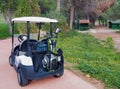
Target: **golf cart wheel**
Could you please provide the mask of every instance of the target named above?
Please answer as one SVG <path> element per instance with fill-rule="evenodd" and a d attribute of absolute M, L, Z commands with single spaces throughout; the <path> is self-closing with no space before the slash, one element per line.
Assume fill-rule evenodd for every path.
<path fill-rule="evenodd" d="M 9 60 L 10 67 L 11 66 L 13 66 L 12 59 L 10 55 Z"/>
<path fill-rule="evenodd" d="M 56 73 L 58 74 L 54 75 L 54 77 L 58 78 L 62 76 L 64 74 L 62 73 Z"/>
<path fill-rule="evenodd" d="M 20 69 L 19 69 L 17 73 L 18 82 L 20 86 L 24 86 L 29 84 L 29 81 L 26 79 L 24 77 Z"/>

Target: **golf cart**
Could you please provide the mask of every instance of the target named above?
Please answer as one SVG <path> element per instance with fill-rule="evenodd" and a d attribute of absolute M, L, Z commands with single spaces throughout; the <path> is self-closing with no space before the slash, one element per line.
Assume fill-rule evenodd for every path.
<path fill-rule="evenodd" d="M 57 48 L 56 46 L 57 44 L 57 40 L 52 39 L 54 38 L 57 38 L 57 34 L 58 34 L 60 30 L 59 31 L 58 27 L 55 33 L 52 32 L 52 24 L 58 22 L 57 20 L 43 17 L 18 17 L 20 18 L 16 18 L 12 19 L 12 48 L 11 53 L 9 58 L 9 62 L 12 67 L 16 70 L 17 74 L 18 82 L 21 86 L 25 86 L 25 85 L 29 84 L 30 81 L 52 76 L 56 77 L 60 77 L 63 75 L 64 69 L 64 65 L 63 52 L 62 50 Z M 15 22 L 19 22 L 24 23 L 26 24 L 27 32 L 27 34 L 25 35 L 19 35 L 18 38 L 18 43 L 19 44 L 15 45 L 15 39 L 16 39 L 14 35 L 14 24 Z M 50 31 L 45 38 L 41 39 L 40 38 L 40 33 L 41 25 L 44 23 L 50 23 Z M 30 30 L 30 24 L 33 23 L 40 25 L 39 26 L 38 25 L 39 29 L 37 36 L 37 39 L 31 39 Z"/>

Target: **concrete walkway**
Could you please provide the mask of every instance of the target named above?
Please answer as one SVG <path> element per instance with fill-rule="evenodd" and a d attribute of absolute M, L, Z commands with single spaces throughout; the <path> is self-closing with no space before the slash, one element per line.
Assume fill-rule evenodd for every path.
<path fill-rule="evenodd" d="M 12 67 L 10 67 L 8 59 L 10 54 L 11 46 L 11 39 L 8 39 L 4 40 L 0 40 L 0 89 L 98 89 L 94 87 L 94 86 L 87 82 L 82 79 L 71 72 L 67 70 L 66 69 L 64 75 L 60 78 L 55 78 L 53 77 L 42 79 L 35 81 L 30 82 L 30 84 L 29 85 L 24 87 L 20 87 L 17 81 L 17 75 L 15 71 Z"/>

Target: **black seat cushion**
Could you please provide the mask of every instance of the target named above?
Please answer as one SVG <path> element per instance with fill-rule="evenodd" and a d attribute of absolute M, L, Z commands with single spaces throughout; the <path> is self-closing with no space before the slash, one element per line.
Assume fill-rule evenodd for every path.
<path fill-rule="evenodd" d="M 19 51 L 27 52 L 28 50 L 27 44 L 28 44 L 27 40 L 26 40 L 22 42 L 19 49 L 21 50 Z M 36 43 L 39 41 L 32 39 L 30 39 L 29 42 L 30 47 L 31 47 Z"/>

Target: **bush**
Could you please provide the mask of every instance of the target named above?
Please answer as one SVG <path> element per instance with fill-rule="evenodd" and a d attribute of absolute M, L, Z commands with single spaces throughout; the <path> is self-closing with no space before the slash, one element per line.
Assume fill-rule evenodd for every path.
<path fill-rule="evenodd" d="M 27 33 L 27 25 L 24 23 L 16 23 L 15 26 L 16 26 L 15 29 L 17 30 L 14 30 L 18 32 L 17 33 L 23 34 Z M 30 25 L 30 29 L 31 33 L 37 33 L 38 31 L 38 26 L 37 28 L 36 24 L 32 23 Z"/>
<path fill-rule="evenodd" d="M 104 46 L 109 48 L 114 49 L 114 43 L 112 37 L 107 37 L 105 42 Z"/>
<path fill-rule="evenodd" d="M 0 39 L 1 39 L 5 38 L 10 37 L 8 25 L 5 23 L 0 23 Z"/>
<path fill-rule="evenodd" d="M 56 11 L 50 11 L 50 12 L 46 14 L 46 18 L 47 17 L 54 19 L 57 19 L 58 21 L 58 23 L 54 25 L 54 29 L 59 28 L 60 28 L 64 31 L 68 31 L 69 26 L 68 25 L 67 20 L 66 22 L 66 17 L 58 12 Z M 48 30 L 49 28 L 49 24 L 48 24 L 44 26 L 43 27 L 44 30 Z"/>

